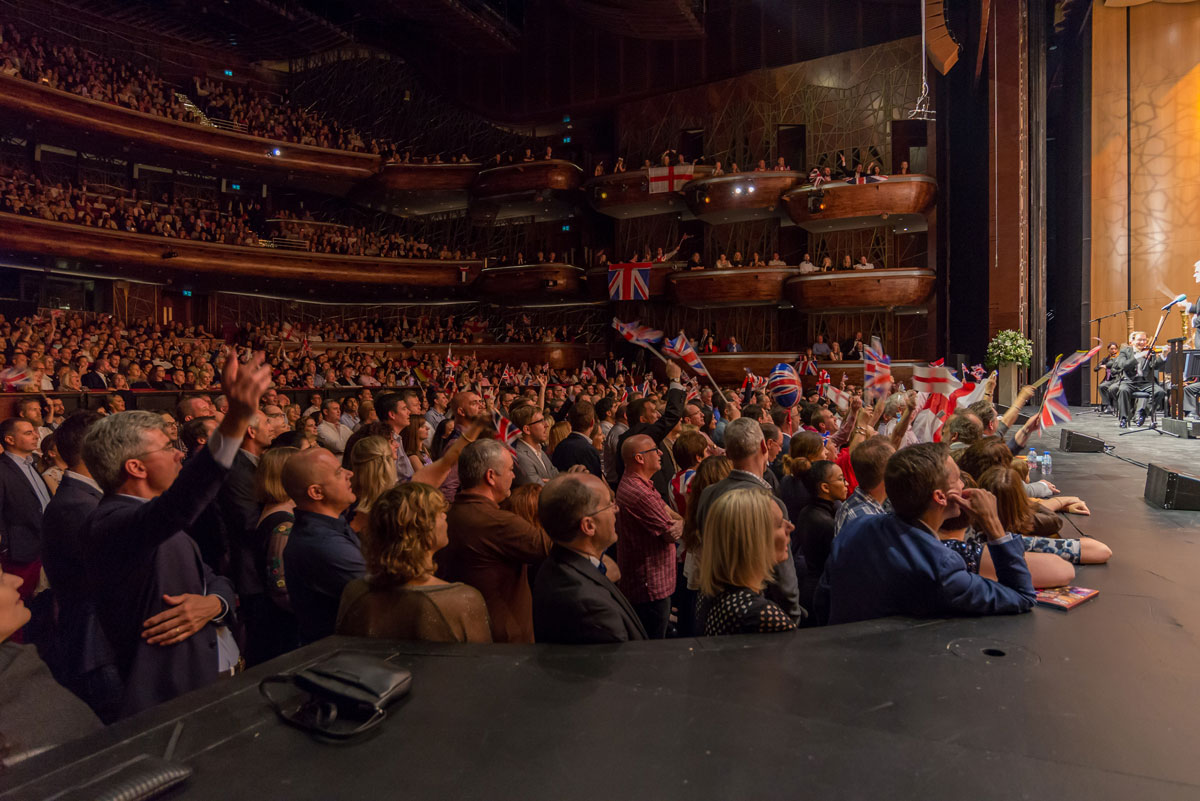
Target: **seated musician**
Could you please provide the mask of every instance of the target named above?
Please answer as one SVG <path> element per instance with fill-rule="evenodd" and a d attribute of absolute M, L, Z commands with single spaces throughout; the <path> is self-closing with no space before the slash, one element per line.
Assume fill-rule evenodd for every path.
<path fill-rule="evenodd" d="M 1116 391 L 1117 408 L 1120 427 L 1125 428 L 1134 409 L 1134 393 L 1147 393 L 1155 409 L 1165 400 L 1166 392 L 1164 386 L 1154 380 L 1155 373 L 1165 366 L 1165 356 L 1170 352 L 1170 345 L 1165 345 L 1161 355 L 1153 353 L 1149 346 L 1149 337 L 1145 331 L 1135 331 L 1130 334 L 1129 343 L 1121 348 L 1111 367 L 1113 374 L 1121 380 Z M 1135 424 L 1139 426 L 1143 425 L 1147 413 L 1145 399 L 1138 399 Z"/>
<path fill-rule="evenodd" d="M 1103 373 L 1098 384 L 1098 392 L 1100 396 L 1103 411 L 1114 412 L 1115 404 L 1114 393 L 1119 383 L 1119 379 L 1113 372 L 1111 368 L 1119 353 L 1119 346 L 1114 342 L 1110 342 L 1107 349 L 1107 356 L 1099 362 L 1093 370 L 1097 373 Z"/>

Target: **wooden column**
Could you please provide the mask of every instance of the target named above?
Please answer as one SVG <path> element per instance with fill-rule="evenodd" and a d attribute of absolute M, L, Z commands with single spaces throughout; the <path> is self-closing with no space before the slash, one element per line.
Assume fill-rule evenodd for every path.
<path fill-rule="evenodd" d="M 1029 274 L 1030 182 L 1028 104 L 1029 64 L 1026 26 L 1029 0 L 1012 0 L 1008 3 L 991 5 L 987 49 L 989 110 L 989 220 L 988 299 L 989 337 L 1002 329 L 1013 329 L 1027 336 L 1030 332 L 1028 309 L 1030 290 Z"/>

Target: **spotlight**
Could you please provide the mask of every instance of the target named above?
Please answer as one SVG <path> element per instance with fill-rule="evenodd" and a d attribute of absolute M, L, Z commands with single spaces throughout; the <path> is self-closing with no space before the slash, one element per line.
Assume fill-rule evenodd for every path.
<path fill-rule="evenodd" d="M 752 185 L 750 185 L 747 190 L 748 193 L 754 193 L 756 188 Z"/>
<path fill-rule="evenodd" d="M 272 155 L 276 157 L 282 156 L 281 155 L 281 149 L 275 147 L 272 151 Z"/>
<path fill-rule="evenodd" d="M 739 195 L 743 193 L 743 189 L 739 186 L 734 189 L 735 194 L 739 194 Z"/>

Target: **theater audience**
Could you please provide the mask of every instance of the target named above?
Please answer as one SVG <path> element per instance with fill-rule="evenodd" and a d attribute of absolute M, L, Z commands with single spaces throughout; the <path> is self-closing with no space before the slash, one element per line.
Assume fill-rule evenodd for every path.
<path fill-rule="evenodd" d="M 462 582 L 478 590 L 486 601 L 493 639 L 497 642 L 533 642 L 533 627 L 528 568 L 541 562 L 549 552 L 551 544 L 545 533 L 517 515 L 500 509 L 499 504 L 509 496 L 514 478 L 513 458 L 504 444 L 492 439 L 480 439 L 465 446 L 458 464 L 458 491 L 447 515 L 448 543 L 437 555 L 439 562 L 437 575 L 444 580 Z"/>
<path fill-rule="evenodd" d="M 810 501 L 800 512 L 792 532 L 792 552 L 800 585 L 800 599 L 806 609 L 813 609 L 812 602 L 835 535 L 835 520 L 840 506 L 847 496 L 846 482 L 841 469 L 836 463 L 824 459 L 813 463 L 802 479 L 809 493 Z"/>
<path fill-rule="evenodd" d="M 811 496 L 804 482 L 803 478 L 814 462 L 823 458 L 825 454 L 825 444 L 820 434 L 814 431 L 800 431 L 792 436 L 787 455 L 783 457 L 783 476 L 780 481 L 777 493 L 785 505 L 789 520 L 798 519 L 801 511 L 809 503 Z"/>
<path fill-rule="evenodd" d="M 551 461 L 558 472 L 562 473 L 579 466 L 598 478 L 603 478 L 602 466 L 600 453 L 593 444 L 592 437 L 597 426 L 596 417 L 597 408 L 588 400 L 579 400 L 574 403 L 567 413 L 567 421 L 570 427 L 570 434 L 552 450 Z M 611 408 L 611 402 L 605 407 Z"/>
<path fill-rule="evenodd" d="M 356 499 L 351 484 L 352 473 L 342 467 L 338 458 L 326 449 L 318 447 L 293 454 L 284 465 L 282 483 L 289 497 L 295 502 L 294 523 L 283 553 L 289 600 L 295 613 L 301 642 L 309 643 L 334 633 L 341 592 L 349 582 L 364 575 L 365 567 L 358 535 L 344 519 L 343 514 Z"/>
<path fill-rule="evenodd" d="M 552 419 L 540 408 L 534 404 L 527 404 L 511 410 L 512 421 L 521 431 L 521 436 L 514 445 L 514 451 L 516 455 L 514 485 L 519 486 L 531 483 L 544 483 L 559 474 L 545 450 L 545 446 L 548 441 Z"/>
<path fill-rule="evenodd" d="M 1018 613 L 1028 611 L 1034 604 L 1034 592 L 1023 556 L 1025 550 L 1016 535 L 1005 532 L 997 514 L 995 496 L 983 489 L 964 489 L 958 468 L 944 443 L 926 443 L 899 450 L 888 461 L 884 480 L 894 513 L 862 517 L 849 523 L 835 540 L 816 596 L 817 617 L 834 624 L 899 614 L 921 617 L 945 615 Z M 986 537 L 998 580 L 994 583 L 969 572 L 960 557 L 943 547 L 936 535 L 944 520 L 956 516 L 961 506 L 967 508 Z"/>
<path fill-rule="evenodd" d="M 388 488 L 371 506 L 369 520 L 361 542 L 368 576 L 351 581 L 344 590 L 338 614 L 337 632 L 344 635 L 435 642 L 492 642 L 487 606 L 480 592 L 464 583 L 444 581 L 436 576 L 434 554 L 447 545 L 447 502 L 435 488 L 413 482 Z"/>
<path fill-rule="evenodd" d="M 763 589 L 775 566 L 790 559 L 788 546 L 791 524 L 786 520 L 782 508 L 767 491 L 754 489 L 736 489 L 724 493 L 713 502 L 706 517 L 698 577 L 701 593 L 697 608 L 697 619 L 700 630 L 707 636 L 788 631 L 794 629 L 796 624 L 784 610 L 763 595 Z"/>
<path fill-rule="evenodd" d="M 361 536 L 366 528 L 370 510 L 376 499 L 389 489 L 397 484 L 395 446 L 382 436 L 368 435 L 354 443 L 350 456 L 351 487 L 355 497 L 354 511 L 350 526 Z"/>
<path fill-rule="evenodd" d="M 858 445 L 850 454 L 850 460 L 857 484 L 853 491 L 840 506 L 834 519 L 834 537 L 848 522 L 863 516 L 886 513 L 889 509 L 886 505 L 887 497 L 884 479 L 887 462 L 896 450 L 889 437 L 874 435 Z"/>

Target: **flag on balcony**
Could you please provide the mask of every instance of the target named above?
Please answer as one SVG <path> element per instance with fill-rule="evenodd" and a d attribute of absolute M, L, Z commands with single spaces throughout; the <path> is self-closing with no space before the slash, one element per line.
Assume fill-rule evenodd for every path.
<path fill-rule="evenodd" d="M 683 164 L 664 167 L 653 167 L 648 170 L 649 180 L 649 190 L 650 194 L 681 191 L 684 185 L 693 179 L 694 173 L 694 166 L 690 164 Z"/>
<path fill-rule="evenodd" d="M 650 263 L 626 263 L 610 265 L 608 273 L 609 281 L 610 300 L 623 301 L 648 300 L 650 296 L 649 284 L 651 267 Z"/>

